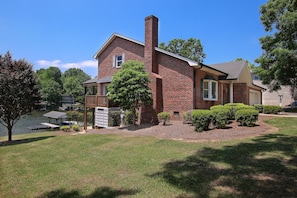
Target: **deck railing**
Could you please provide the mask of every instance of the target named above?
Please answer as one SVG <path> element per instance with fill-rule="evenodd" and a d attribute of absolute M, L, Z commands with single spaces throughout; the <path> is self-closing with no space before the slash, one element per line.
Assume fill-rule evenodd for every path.
<path fill-rule="evenodd" d="M 94 95 L 86 95 L 85 98 L 85 103 L 86 107 L 92 108 L 99 107 L 99 106 L 102 107 L 110 107 L 108 98 L 106 97 L 108 96 Z"/>

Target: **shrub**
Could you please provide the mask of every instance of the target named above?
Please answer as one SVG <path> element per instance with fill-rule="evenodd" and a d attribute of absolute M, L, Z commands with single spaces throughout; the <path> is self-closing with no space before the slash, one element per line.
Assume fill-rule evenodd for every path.
<path fill-rule="evenodd" d="M 230 108 L 230 119 L 233 120 L 235 119 L 235 115 L 236 111 L 243 109 L 251 109 L 255 110 L 255 107 L 254 107 L 247 105 L 246 105 L 242 103 L 230 103 L 223 105 Z"/>
<path fill-rule="evenodd" d="M 119 126 L 121 122 L 121 118 L 120 116 L 121 112 L 119 111 L 113 111 L 109 112 L 109 117 L 108 115 L 109 121 L 109 126 Z"/>
<path fill-rule="evenodd" d="M 193 110 L 190 111 L 184 112 L 183 112 L 182 116 L 183 124 L 192 124 L 192 114 Z"/>
<path fill-rule="evenodd" d="M 263 105 L 261 104 L 256 104 L 252 105 L 260 112 L 258 113 L 263 113 Z"/>
<path fill-rule="evenodd" d="M 166 122 L 170 119 L 171 115 L 169 112 L 161 112 L 157 114 L 157 116 L 159 121 L 163 121 L 163 125 L 166 125 Z"/>
<path fill-rule="evenodd" d="M 125 114 L 125 124 L 128 125 L 133 124 L 133 116 L 131 111 L 126 111 Z M 138 118 L 138 113 L 136 113 L 136 119 L 135 117 L 136 121 L 135 119 L 136 122 Z"/>
<path fill-rule="evenodd" d="M 234 119 L 233 110 L 232 106 L 228 105 L 215 105 L 210 108 L 211 111 L 214 110 L 220 109 L 219 110 L 223 109 L 223 111 L 227 110 L 228 111 L 227 116 L 228 116 L 228 120 L 230 120 Z"/>
<path fill-rule="evenodd" d="M 238 123 L 239 121 L 241 125 L 244 126 L 254 126 L 258 118 L 258 114 L 259 114 L 258 110 L 252 109 L 239 109 L 241 110 L 237 110 L 235 114 L 235 118 Z"/>
<path fill-rule="evenodd" d="M 209 125 L 212 119 L 212 114 L 210 110 L 194 110 L 192 114 L 192 120 L 193 124 L 195 127 L 195 131 L 200 132 L 208 130 Z"/>
<path fill-rule="evenodd" d="M 211 108 L 212 118 L 213 118 L 212 120 L 216 127 L 219 128 L 225 128 L 227 123 L 228 123 L 230 113 L 229 109 L 223 106 L 220 106 L 216 108 Z"/>
<path fill-rule="evenodd" d="M 60 129 L 61 130 L 65 132 L 70 132 L 70 126 L 61 126 Z"/>
<path fill-rule="evenodd" d="M 282 108 L 280 106 L 268 105 L 264 105 L 263 108 L 263 113 L 268 114 L 277 114 L 282 111 Z"/>
<path fill-rule="evenodd" d="M 73 126 L 72 124 L 72 127 L 75 132 L 79 132 L 80 130 L 80 126 L 78 124 L 74 124 Z"/>

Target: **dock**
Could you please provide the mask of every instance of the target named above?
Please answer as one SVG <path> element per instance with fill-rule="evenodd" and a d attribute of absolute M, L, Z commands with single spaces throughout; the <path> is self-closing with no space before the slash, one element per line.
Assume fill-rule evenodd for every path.
<path fill-rule="evenodd" d="M 35 130 L 50 129 L 56 129 L 61 127 L 58 125 L 53 124 L 49 123 L 42 123 L 39 125 L 35 125 L 28 127 L 30 130 Z"/>

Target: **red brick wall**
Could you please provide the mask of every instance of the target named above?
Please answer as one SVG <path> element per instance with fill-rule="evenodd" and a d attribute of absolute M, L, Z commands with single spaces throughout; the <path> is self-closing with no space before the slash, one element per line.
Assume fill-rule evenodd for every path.
<path fill-rule="evenodd" d="M 196 70 L 196 103 L 195 108 L 198 109 L 209 109 L 211 106 L 221 104 L 221 83 L 218 83 L 218 100 L 216 101 L 203 100 L 203 94 L 201 89 L 203 86 L 202 82 L 201 81 L 208 75 L 212 76 L 215 80 L 218 80 L 218 76 L 212 75 L 200 70 Z"/>
<path fill-rule="evenodd" d="M 113 56 L 116 55 L 120 55 L 124 53 L 125 53 L 125 61 L 130 60 L 138 60 L 142 62 L 144 61 L 144 48 L 143 46 L 129 41 L 118 37 L 100 54 L 99 58 L 98 75 L 99 80 L 101 77 L 111 76 L 119 70 L 119 68 L 113 68 Z M 100 86 L 98 86 L 98 93 L 101 93 Z"/>
<path fill-rule="evenodd" d="M 236 103 L 240 103 L 249 104 L 249 92 L 248 87 L 246 83 L 234 83 L 233 86 L 233 102 Z"/>
<path fill-rule="evenodd" d="M 193 94 L 193 78 L 194 80 L 193 68 L 189 66 L 186 62 L 179 60 L 164 54 L 158 53 L 159 69 L 159 73 L 162 78 L 162 84 L 163 106 L 163 111 L 169 112 L 173 114 L 173 112 L 179 112 L 180 117 L 183 112 L 193 109 L 194 105 Z M 162 91 L 158 89 L 157 94 L 158 94 Z"/>

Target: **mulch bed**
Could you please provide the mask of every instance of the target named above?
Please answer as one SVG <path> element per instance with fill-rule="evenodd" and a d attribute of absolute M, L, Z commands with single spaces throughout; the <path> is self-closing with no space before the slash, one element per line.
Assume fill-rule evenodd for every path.
<path fill-rule="evenodd" d="M 198 133 L 199 132 L 195 132 L 194 127 L 189 124 L 184 124 L 180 121 L 170 121 L 168 125 L 164 126 L 160 124 L 158 125 L 149 125 L 129 126 L 121 128 L 116 127 L 109 129 L 92 129 L 88 130 L 86 134 L 119 134 L 125 136 L 151 136 L 162 139 L 168 139 L 184 141 L 189 142 L 217 141 L 229 140 L 234 139 L 240 139 L 249 137 L 253 137 L 265 134 L 276 132 L 278 129 L 267 124 L 262 121 L 268 119 L 274 118 L 271 116 L 262 116 L 260 115 L 256 126 L 252 127 L 240 126 L 238 125 L 240 124 L 234 121 L 228 125 L 226 129 L 217 129 L 213 127 L 210 127 L 210 130 Z"/>

